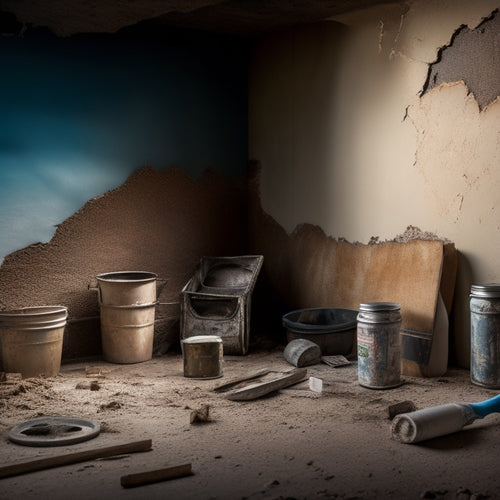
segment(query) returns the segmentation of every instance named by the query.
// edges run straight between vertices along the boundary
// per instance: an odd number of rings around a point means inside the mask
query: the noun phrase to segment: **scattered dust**
[[[111,372],[111,369],[105,367],[99,366],[87,366],[85,369],[86,376],[90,378],[101,377],[105,377],[106,375],[107,374]]]
[[[429,445],[404,445],[391,439],[387,407],[411,399],[418,409],[448,402],[480,401],[492,396],[491,391],[471,384],[466,370],[450,370],[440,379],[405,378],[405,385],[390,390],[378,391],[364,388],[357,384],[357,363],[334,368],[323,363],[307,367],[308,375],[325,381],[322,394],[314,393],[304,384],[253,401],[232,402],[213,390],[217,385],[266,368],[277,370],[290,369],[281,348],[253,353],[247,356],[224,356],[222,380],[194,380],[183,377],[182,355],[173,353],[135,365],[116,365],[93,362],[62,365],[60,376],[49,379],[28,379],[16,382],[17,392],[0,392],[0,462],[7,464],[23,462],[38,457],[91,449],[152,438],[153,450],[147,453],[129,454],[122,459],[90,462],[82,466],[68,466],[37,473],[35,489],[29,475],[0,480],[0,499],[16,500],[42,498],[63,499],[68,490],[72,492],[72,500],[116,498],[122,494],[119,478],[122,474],[159,469],[168,465],[192,462],[194,475],[187,479],[164,482],[143,487],[137,492],[141,498],[204,498],[233,499],[384,498],[392,500],[430,498],[454,499],[460,492],[460,498],[499,498],[500,486],[496,462],[491,460],[500,439],[500,415],[492,415],[468,431],[433,440]],[[13,426],[38,416],[62,416],[87,419],[101,423],[101,434],[90,441],[54,450],[40,449],[17,445],[8,441],[7,433]],[[99,378],[99,391],[91,391],[87,374],[96,365],[108,368],[105,378]],[[211,425],[190,425],[193,412],[205,413]],[[75,390],[78,384],[86,384],[87,390]]]
[[[115,401],[108,402],[110,403],[100,405],[98,412],[99,411],[112,410],[116,410],[122,408],[122,404],[116,401]]]
[[[76,384],[75,389],[80,390],[86,390],[95,391],[100,390],[101,386],[98,381],[94,381],[88,382],[84,381],[86,382],[80,382]]]

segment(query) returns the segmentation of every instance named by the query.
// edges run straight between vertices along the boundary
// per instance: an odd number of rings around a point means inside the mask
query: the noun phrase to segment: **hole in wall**
[[[500,57],[497,49],[500,44],[500,16],[497,9],[477,27],[471,30],[465,24],[456,30],[449,44],[439,50],[437,60],[429,66],[428,74],[421,96],[443,83],[450,82],[463,81],[474,96],[481,110],[496,99],[500,94]]]

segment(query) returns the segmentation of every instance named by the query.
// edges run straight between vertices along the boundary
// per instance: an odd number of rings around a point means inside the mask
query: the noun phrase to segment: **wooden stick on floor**
[[[120,479],[121,485],[126,488],[139,486],[176,478],[184,477],[193,474],[190,463],[185,464],[162,469],[144,472],[122,476]]]
[[[35,460],[27,462],[0,467],[0,479],[51,468],[102,458],[129,453],[150,451],[152,447],[152,440],[143,440],[120,445],[116,445],[98,449],[93,449],[69,454],[50,457]]]

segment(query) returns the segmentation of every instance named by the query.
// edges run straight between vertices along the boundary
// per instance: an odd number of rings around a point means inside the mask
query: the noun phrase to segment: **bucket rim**
[[[283,326],[293,333],[307,334],[332,333],[339,333],[356,328],[357,323],[356,319],[358,312],[354,310],[342,308],[328,308],[321,307],[317,308],[307,308],[294,310],[287,313],[282,316],[282,320]],[[335,311],[352,315],[352,319],[340,323],[332,324],[312,324],[295,321],[291,318],[304,312],[319,312],[322,311]]]
[[[95,277],[98,281],[109,282],[116,282],[120,283],[131,282],[137,283],[138,282],[147,282],[156,280],[159,276],[155,273],[146,271],[116,271],[112,272],[108,272],[99,274]]]
[[[52,315],[56,313],[62,313],[64,312],[67,317],[68,312],[68,308],[66,306],[58,305],[52,305],[48,306],[33,306],[18,308],[10,310],[0,310],[0,321],[2,317],[8,319],[19,317],[38,317],[43,316]]]

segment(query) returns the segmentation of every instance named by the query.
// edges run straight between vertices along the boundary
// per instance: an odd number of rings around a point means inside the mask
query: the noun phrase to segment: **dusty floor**
[[[474,402],[494,396],[496,392],[472,385],[466,370],[451,370],[440,379],[421,379],[405,377],[405,384],[395,389],[379,391],[362,388],[357,382],[356,364],[335,369],[324,364],[308,367],[308,375],[322,378],[324,385],[322,394],[311,392],[306,383],[251,402],[232,402],[212,390],[224,381],[264,368],[291,369],[280,348],[255,351],[245,357],[224,357],[224,377],[214,380],[196,380],[184,378],[181,354],[173,353],[135,365],[116,365],[97,361],[64,364],[58,377],[51,379],[28,379],[0,399],[0,464],[4,465],[151,438],[154,445],[151,451],[85,462],[0,480],[0,499],[101,499],[124,498],[219,499],[301,499],[305,498],[378,499],[416,499],[420,498],[461,499],[500,498],[500,415],[491,415],[459,433],[417,445],[404,445],[391,439],[387,407],[391,404],[410,399],[419,408],[450,402]],[[56,415],[89,419],[101,423],[101,435],[85,443],[47,448],[21,446],[8,441],[7,433],[14,425],[41,415]],[[191,462],[194,475],[141,487],[124,489],[120,484],[120,476]],[[211,423],[190,424],[191,411],[210,404]],[[101,376],[86,376],[90,368],[100,367]]]

